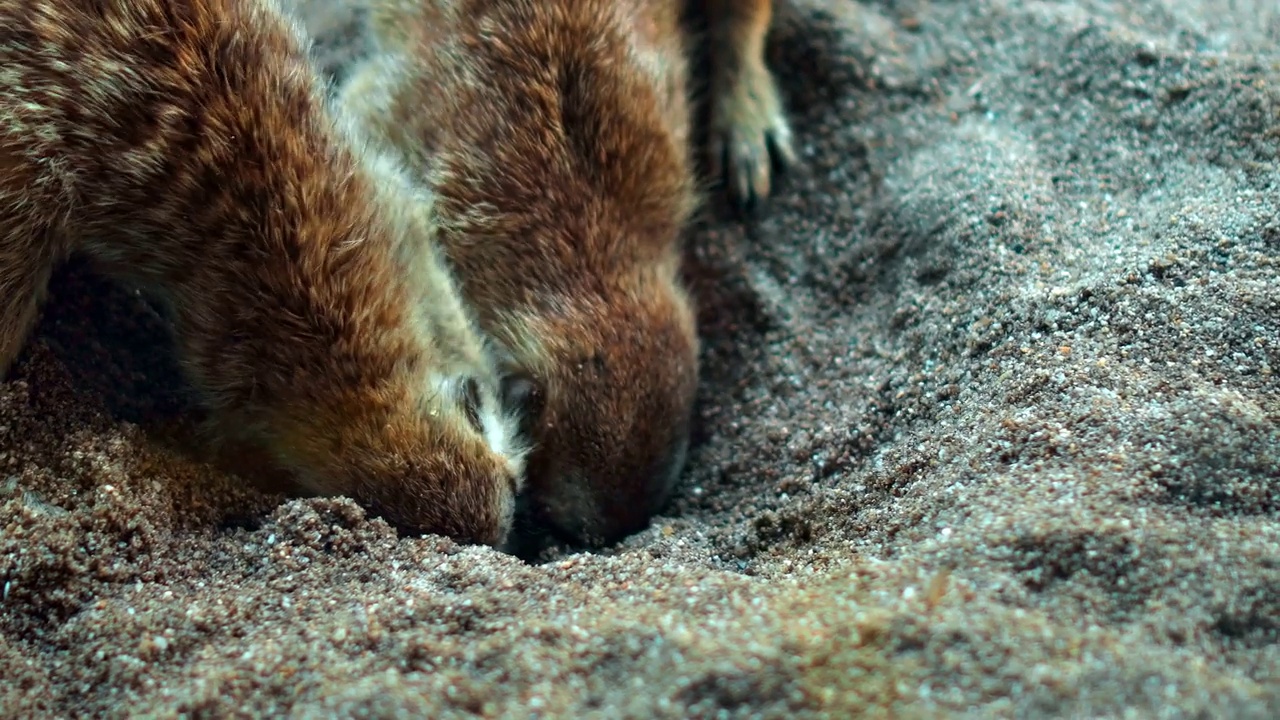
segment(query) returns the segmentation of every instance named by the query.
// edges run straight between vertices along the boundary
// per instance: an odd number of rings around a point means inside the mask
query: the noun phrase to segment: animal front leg
[[[714,175],[726,183],[731,200],[739,209],[750,209],[770,194],[776,169],[784,169],[796,161],[791,130],[775,79],[765,63],[765,41],[772,18],[772,0],[706,0],[712,66],[710,120],[711,164]]]

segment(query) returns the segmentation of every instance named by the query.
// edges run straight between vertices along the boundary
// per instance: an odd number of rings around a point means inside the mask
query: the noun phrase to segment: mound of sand
[[[758,219],[741,224],[714,210],[690,241],[705,347],[698,444],[675,502],[651,529],[602,554],[550,551],[541,565],[435,538],[403,539],[346,500],[291,500],[245,488],[169,447],[189,410],[159,323],[138,300],[73,267],[60,274],[36,341],[0,394],[0,716],[295,714],[301,716],[723,717],[876,714],[1266,716],[1280,704],[1280,61],[1280,13],[1266,0],[871,2],[801,0],[778,21],[775,58],[795,117],[804,165]],[[313,1],[303,7],[330,70],[346,63],[359,13]]]

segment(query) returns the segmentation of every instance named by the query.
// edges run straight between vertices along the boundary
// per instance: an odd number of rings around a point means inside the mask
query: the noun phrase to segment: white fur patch
[[[518,416],[504,412],[496,398],[482,391],[478,416],[485,441],[492,451],[505,459],[509,471],[515,476],[523,478],[526,457],[529,448],[517,431],[519,420]],[[454,408],[461,411],[463,379],[459,376],[450,376],[433,373],[428,377],[432,393],[451,413]]]
[[[528,448],[523,439],[517,436],[518,418],[500,410],[495,402],[489,402],[480,410],[480,419],[486,441],[493,450],[506,459],[509,472],[523,479],[525,460]]]

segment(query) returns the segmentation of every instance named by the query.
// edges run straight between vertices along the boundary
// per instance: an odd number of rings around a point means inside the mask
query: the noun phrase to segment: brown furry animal
[[[29,334],[53,266],[73,251],[86,253],[109,275],[154,292],[171,313],[181,362],[210,409],[219,436],[253,441],[314,492],[349,495],[402,526],[471,542],[499,544],[507,535],[524,462],[501,402],[497,372],[417,212],[425,199],[396,163],[357,147],[340,117],[329,114],[299,31],[267,0],[0,0],[0,373],[10,365]]]
[[[765,43],[773,12],[773,0],[702,0],[706,14],[711,55],[710,114],[710,155],[713,175],[724,179],[731,199],[742,209],[751,209],[770,194],[775,165],[782,170],[796,162],[791,129],[774,79],[765,62]]]
[[[505,349],[509,363],[533,376],[537,390],[529,408],[536,446],[529,461],[529,495],[536,515],[576,541],[607,543],[644,527],[663,502],[684,463],[697,375],[698,345],[690,302],[678,279],[678,240],[697,202],[691,157],[687,70],[679,0],[380,0],[373,15],[383,51],[351,78],[340,99],[364,117],[372,137],[402,151],[435,195],[430,213],[466,297],[478,312],[482,326]]]

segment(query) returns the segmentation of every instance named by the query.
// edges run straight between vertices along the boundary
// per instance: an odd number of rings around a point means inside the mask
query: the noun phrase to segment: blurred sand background
[[[757,219],[739,223],[713,205],[689,242],[705,347],[696,448],[672,506],[648,530],[601,554],[549,551],[540,565],[435,538],[403,539],[346,500],[289,500],[245,487],[167,448],[190,412],[159,322],[140,301],[73,266],[59,274],[37,338],[0,394],[0,716],[7,717],[729,717],[1272,717],[1280,703],[1280,8],[1264,0],[881,1],[797,0],[781,10],[771,52],[795,121],[803,163]],[[330,0],[298,0],[328,73],[362,53],[359,9]]]

